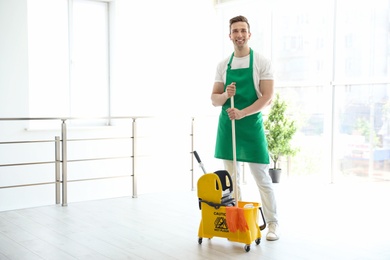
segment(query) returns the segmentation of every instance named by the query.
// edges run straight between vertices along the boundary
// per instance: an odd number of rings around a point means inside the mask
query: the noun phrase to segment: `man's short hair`
[[[243,22],[247,23],[248,27],[248,32],[250,32],[250,26],[248,21],[247,18],[241,15],[234,17],[230,19],[229,32],[231,29],[231,25],[234,23],[239,22]]]

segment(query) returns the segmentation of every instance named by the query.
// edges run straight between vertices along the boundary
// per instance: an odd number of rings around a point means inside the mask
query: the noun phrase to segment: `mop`
[[[231,120],[232,124],[232,139],[233,161],[233,174],[234,178],[233,182],[234,192],[234,197],[236,201],[235,205],[232,207],[226,207],[226,220],[229,231],[234,233],[238,231],[244,232],[248,230],[249,228],[245,218],[244,211],[243,209],[238,207],[238,197],[237,174],[237,168],[236,145],[235,123],[235,119]],[[234,109],[234,95],[231,98],[231,108]]]

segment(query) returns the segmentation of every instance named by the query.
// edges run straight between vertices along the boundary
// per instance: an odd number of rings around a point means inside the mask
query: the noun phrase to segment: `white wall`
[[[111,108],[113,116],[157,115],[161,118],[153,122],[139,122],[140,129],[153,137],[140,142],[142,152],[151,155],[140,159],[138,166],[139,176],[139,193],[166,190],[190,190],[190,136],[191,124],[190,115],[215,114],[218,110],[211,106],[210,97],[216,63],[219,58],[218,43],[216,39],[214,13],[211,0],[193,1],[170,0],[134,1],[116,0],[112,11],[116,15],[112,31],[114,36],[112,68]],[[28,40],[28,16],[27,0],[0,1],[0,118],[21,117],[29,117],[28,104],[29,95]],[[123,196],[131,196],[131,178],[121,178],[99,181],[73,182],[68,184],[68,202]],[[18,188],[0,189],[0,211],[20,208],[54,204],[54,184]],[[0,145],[0,164],[54,160],[54,143],[39,144]],[[54,165],[45,165],[14,167],[0,167],[0,186],[4,186],[38,182],[54,182]],[[102,164],[102,162],[78,163],[68,164],[69,179],[86,178],[127,174],[131,173],[131,162],[126,159]],[[120,144],[113,140],[103,144],[96,142],[69,144],[69,159],[123,155],[130,155],[130,142],[124,141]],[[28,130],[28,121],[0,121],[0,142],[23,140],[51,140],[60,135],[59,128],[54,130]],[[131,126],[128,121],[123,127],[120,123],[115,127],[76,129],[69,129],[68,138],[82,138],[131,135]],[[209,125],[207,119],[202,121],[197,131],[206,137],[196,140],[202,157],[208,164],[208,169],[213,169],[213,162],[209,159],[214,146],[210,139],[214,141],[215,131],[214,118]],[[196,164],[196,174],[202,174]]]
[[[28,115],[28,61],[27,57],[28,46],[27,31],[28,27],[27,22],[27,5],[26,0],[16,0],[14,1],[0,0],[0,117],[19,117]]]

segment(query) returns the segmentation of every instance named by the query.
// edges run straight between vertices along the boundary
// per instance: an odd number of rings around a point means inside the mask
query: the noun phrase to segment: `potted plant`
[[[292,147],[290,143],[293,137],[297,130],[295,123],[295,121],[288,118],[286,116],[287,103],[281,99],[279,93],[277,93],[270,109],[268,116],[264,122],[265,130],[267,131],[266,136],[268,144],[268,148],[273,165],[269,168],[269,173],[272,179],[273,183],[278,183],[280,179],[281,169],[277,167],[277,163],[281,156],[292,156],[296,154],[297,150]]]

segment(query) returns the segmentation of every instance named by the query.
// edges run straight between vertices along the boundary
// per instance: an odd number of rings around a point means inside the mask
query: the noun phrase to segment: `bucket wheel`
[[[246,252],[249,252],[250,250],[250,245],[245,245],[244,248]]]
[[[198,244],[202,244],[202,237],[199,237],[198,240]]]
[[[258,237],[255,241],[256,245],[259,245],[261,241],[260,237],[259,239]]]

